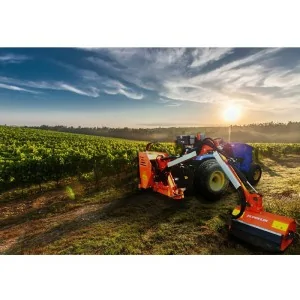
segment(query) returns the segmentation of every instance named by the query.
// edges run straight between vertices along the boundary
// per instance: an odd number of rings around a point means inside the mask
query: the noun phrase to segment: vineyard
[[[226,221],[227,212],[232,210],[237,201],[237,195],[230,188],[220,201],[212,203],[194,195],[186,197],[184,201],[178,202],[154,193],[140,193],[137,189],[137,172],[136,157],[138,150],[145,150],[146,141],[133,141],[78,134],[53,132],[35,129],[0,126],[0,254],[264,254],[259,250],[253,249],[228,237]],[[256,149],[255,154],[263,169],[263,177],[257,187],[264,196],[264,205],[267,211],[295,218],[299,223],[300,219],[300,191],[299,187],[300,157],[300,144],[250,144]],[[156,145],[156,150],[164,150],[175,154],[178,149],[171,142]],[[297,236],[294,245],[286,252],[292,254],[300,254],[300,242]]]
[[[136,167],[136,157],[139,150],[145,149],[146,142],[136,142],[119,139],[114,139],[73,134],[61,133],[25,128],[17,128],[2,126],[0,128],[0,192],[17,187],[24,187],[35,184],[41,185],[43,183],[51,181],[58,182],[64,178],[75,176],[81,177],[92,173],[91,180],[97,182],[100,178],[134,170]],[[162,147],[169,152],[173,152],[174,148],[172,144],[161,144]]]
[[[134,172],[136,169],[136,160],[137,152],[144,149],[147,142],[132,141],[112,138],[100,137],[68,133],[63,133],[34,129],[14,127],[0,126],[0,192],[15,188],[23,188],[32,185],[41,185],[47,182],[53,181],[58,184],[62,179],[69,177],[76,176],[80,179],[88,176],[89,180],[97,183],[101,178],[127,172]],[[256,158],[260,159],[261,156],[268,157],[280,157],[289,154],[300,154],[300,144],[263,144],[251,144],[256,150]],[[175,145],[171,143],[162,143],[156,146],[173,154],[176,150]]]

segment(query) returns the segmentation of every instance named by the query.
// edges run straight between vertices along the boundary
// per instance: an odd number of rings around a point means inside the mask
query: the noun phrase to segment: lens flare
[[[71,200],[74,200],[75,198],[75,194],[73,190],[70,186],[67,186],[66,189],[66,193]]]

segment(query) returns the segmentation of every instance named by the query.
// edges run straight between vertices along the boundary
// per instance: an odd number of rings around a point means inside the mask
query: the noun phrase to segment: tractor
[[[187,168],[192,168],[194,173],[193,180],[193,186],[194,190],[200,193],[206,198],[210,200],[218,200],[228,188],[229,182],[223,171],[212,154],[213,150],[211,146],[203,145],[203,141],[205,138],[205,134],[198,133],[197,135],[183,135],[177,136],[175,142],[181,149],[181,156],[196,150],[197,155],[191,160],[185,163]],[[254,159],[254,151],[253,147],[247,144],[235,142],[230,143],[224,142],[223,138],[215,138],[213,140],[216,146],[230,157],[234,160],[235,165],[245,176],[250,183],[254,186],[259,182],[262,174],[262,170],[259,164],[256,163]],[[176,171],[180,174],[179,169],[184,167],[178,165],[177,170],[173,170],[174,174]]]

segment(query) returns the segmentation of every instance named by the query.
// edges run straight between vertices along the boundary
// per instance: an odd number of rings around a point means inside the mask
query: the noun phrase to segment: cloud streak
[[[22,80],[6,77],[0,77],[0,82],[2,82],[0,87],[9,89],[17,91],[21,91],[35,93],[39,93],[38,91],[28,90],[27,87],[29,88],[41,90],[50,90],[65,91],[70,92],[84,96],[93,97],[95,98],[99,96],[100,92],[98,88],[92,86],[82,89],[70,84],[62,82],[50,81],[51,82],[43,81],[30,81]],[[17,86],[23,86],[21,88]]]
[[[169,104],[165,104],[165,106],[170,107],[178,107],[182,105],[182,103],[171,103]]]
[[[38,94],[38,92],[22,88],[21,88],[17,86],[4,84],[2,83],[0,83],[0,88],[5,89],[6,89],[14,91],[26,92],[34,94]]]
[[[8,53],[9,54],[0,55],[0,63],[21,63],[27,60],[31,59],[31,58],[25,55],[19,55]]]
[[[116,79],[111,79],[107,77],[101,76],[100,76],[95,72],[87,70],[80,70],[79,72],[81,77],[88,82],[98,86],[105,93],[109,95],[116,95],[118,94],[123,95],[130,99],[136,100],[140,100],[144,98],[144,97],[143,93],[140,93],[131,88],[120,81]]]
[[[93,87],[90,88],[90,91],[84,91],[68,84],[63,83],[59,83],[58,86],[63,90],[68,91],[81,95],[92,97],[98,97],[99,95],[99,90],[97,88]]]
[[[134,92],[131,90],[127,88],[119,88],[115,89],[104,89],[104,92],[109,95],[114,95],[121,94],[127,97],[128,98],[136,100],[141,100],[143,98],[143,94],[139,94]]]
[[[224,57],[225,56],[232,53],[234,49],[228,48],[198,48],[200,49],[196,49],[193,51],[193,55],[194,59],[190,66],[192,68],[198,67],[202,67],[210,63],[211,62],[217,61]]]

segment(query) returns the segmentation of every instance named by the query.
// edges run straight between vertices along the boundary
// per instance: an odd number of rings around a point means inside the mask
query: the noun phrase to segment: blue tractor
[[[228,188],[229,181],[222,169],[212,154],[213,149],[207,146],[200,145],[205,138],[205,134],[198,134],[196,135],[182,135],[176,137],[176,144],[181,146],[181,155],[189,153],[198,149],[202,151],[197,152],[197,156],[185,163],[192,169],[194,174],[192,187],[206,198],[212,200],[216,200],[220,198]],[[247,181],[252,185],[256,185],[260,180],[262,173],[260,165],[255,162],[253,153],[254,153],[253,147],[244,143],[233,142],[229,143],[220,138],[214,138],[216,139],[211,139],[218,148],[224,152],[227,156],[231,158],[242,176],[246,177]],[[180,174],[180,169],[176,171]]]

